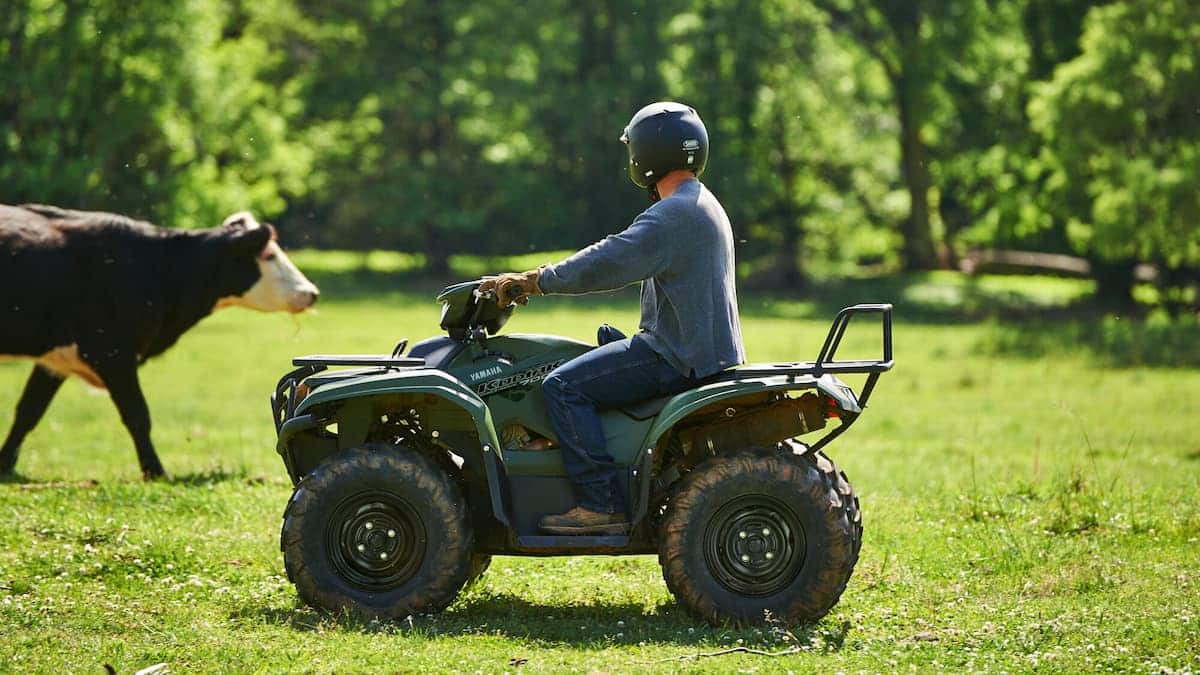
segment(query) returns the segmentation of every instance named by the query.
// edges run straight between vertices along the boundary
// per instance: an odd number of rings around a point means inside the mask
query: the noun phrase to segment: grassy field
[[[1200,350],[1196,326],[1130,322],[1063,309],[1090,290],[1080,282],[1020,279],[967,280],[952,274],[833,284],[820,288],[820,302],[751,295],[741,298],[747,346],[753,360],[796,359],[814,354],[836,306],[870,298],[897,302],[896,370],[882,379],[868,414],[829,450],[853,480],[862,502],[866,530],[862,558],[841,603],[819,625],[743,630],[716,629],[688,618],[668,595],[653,557],[532,559],[498,558],[480,584],[443,614],[390,624],[356,622],[299,607],[277,550],[280,515],[290,492],[268,418],[267,393],[294,353],[387,351],[399,337],[420,338],[437,332],[431,287],[377,265],[312,255],[298,257],[325,292],[319,312],[298,319],[228,309],[202,323],[172,351],[142,368],[158,446],[172,481],[143,485],[128,438],[105,394],[70,382],[25,445],[17,479],[0,485],[0,671],[128,672],[164,661],[174,671],[635,671],[709,669],[723,671],[1093,670],[1200,671]],[[589,340],[600,322],[636,328],[636,298],[627,293],[610,298],[537,300],[510,323],[511,330],[559,333]],[[0,363],[0,424],[7,428],[28,364]],[[800,652],[781,657],[751,655],[697,656],[739,646]],[[847,346],[869,355],[876,333],[863,331]]]

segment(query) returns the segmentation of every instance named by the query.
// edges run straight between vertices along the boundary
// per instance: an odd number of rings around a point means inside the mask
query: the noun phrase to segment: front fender
[[[469,416],[472,429],[459,429],[473,432],[478,438],[494,517],[502,523],[508,523],[502,498],[500,461],[502,449],[490,412],[484,401],[460,381],[439,370],[429,369],[405,369],[378,373],[327,384],[312,392],[296,408],[295,419],[323,419],[322,409],[337,405],[338,449],[344,450],[364,442],[374,412],[372,401],[391,396],[426,396],[426,405],[435,408],[443,421],[462,420],[462,412]],[[287,457],[287,437],[281,433],[278,450]]]
[[[471,416],[475,422],[481,438],[495,442],[496,435],[488,408],[480,398],[463,383],[441,371],[430,369],[405,369],[352,378],[346,381],[327,384],[306,397],[296,408],[296,415],[304,414],[322,404],[368,396],[376,396],[390,394],[432,394],[448,400],[464,408]]]

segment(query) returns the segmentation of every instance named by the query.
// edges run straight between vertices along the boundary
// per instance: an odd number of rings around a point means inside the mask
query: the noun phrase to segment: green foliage
[[[616,138],[634,110],[653,100],[677,99],[697,107],[709,126],[713,150],[706,179],[733,219],[741,268],[751,285],[802,290],[813,277],[872,269],[953,267],[969,247],[1082,253],[1092,261],[1100,299],[1194,307],[1200,285],[1200,209],[1191,186],[1196,176],[1197,9],[1182,0],[967,0],[960,2],[857,0],[630,0],[626,2],[375,0],[345,3],[290,0],[8,1],[0,21],[0,199],[112,210],[183,226],[210,225],[233,209],[250,208],[282,223],[285,241],[338,249],[388,249],[418,256],[426,271],[446,275],[452,255],[497,255],[577,248],[626,226],[647,200],[626,178],[626,153]],[[1154,264],[1160,273],[1156,293],[1133,295],[1133,270],[1138,262]]]
[[[1200,158],[1200,121],[1196,92],[1200,90],[1200,6],[1183,0],[1164,2],[1131,0],[1092,10],[1087,19],[1079,56],[1055,69],[1053,79],[1039,86],[1029,109],[1036,130],[1045,139],[1051,209],[1068,222],[1070,239],[1077,249],[1109,261],[1148,260],[1160,266],[1160,285],[1182,302],[1182,291],[1169,290],[1180,283],[1194,282],[1185,271],[1200,266]]]
[[[282,193],[302,190],[296,179],[306,168],[305,152],[287,143],[282,101],[257,79],[256,69],[264,56],[262,43],[250,36],[230,37],[224,32],[235,27],[222,4],[197,0],[97,3],[16,0],[6,3],[0,26],[0,91],[0,185],[5,185],[4,201],[32,201],[130,213],[178,226],[212,226],[234,209],[251,208],[274,213],[283,209]]]

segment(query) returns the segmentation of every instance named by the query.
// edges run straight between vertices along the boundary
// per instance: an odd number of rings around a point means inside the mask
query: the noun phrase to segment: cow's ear
[[[232,249],[239,254],[257,257],[261,254],[273,237],[271,229],[264,227],[258,227],[253,229],[236,229],[230,234]]]
[[[239,228],[250,229],[258,227],[258,223],[251,213],[247,211],[242,211],[229,215],[223,222],[221,228]]]

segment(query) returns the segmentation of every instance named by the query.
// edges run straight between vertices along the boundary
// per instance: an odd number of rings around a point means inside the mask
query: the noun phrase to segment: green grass
[[[274,449],[265,396],[293,354],[320,351],[387,351],[399,337],[421,338],[437,331],[431,284],[362,266],[308,254],[302,261],[325,291],[320,310],[297,320],[228,309],[205,321],[173,350],[142,368],[160,453],[173,481],[143,485],[129,440],[105,394],[71,381],[26,443],[17,481],[0,485],[0,671],[100,671],[105,662],[124,672],[165,661],[173,671],[633,671],[695,669],[775,671],[1040,670],[1200,670],[1200,420],[1195,325],[1135,326],[1128,330],[1114,318],[1046,319],[1088,290],[1053,280],[966,279],[947,275],[828,284],[811,300],[749,295],[742,298],[747,349],[755,360],[794,359],[816,352],[835,306],[864,298],[897,301],[896,370],[881,380],[868,414],[829,451],[852,479],[861,498],[866,530],[862,558],[841,603],[820,624],[757,630],[716,629],[688,618],[667,593],[653,557],[498,558],[478,586],[442,614],[393,623],[362,623],[300,607],[283,574],[277,536],[290,487]],[[631,331],[636,325],[636,299],[628,292],[614,297],[536,300],[509,324],[512,330],[560,333],[587,340],[602,320]],[[6,425],[29,365],[0,363],[0,425]],[[804,651],[778,658],[739,654],[699,659],[685,657],[741,645],[778,651],[798,643]],[[846,356],[870,354],[876,332],[851,335]]]

